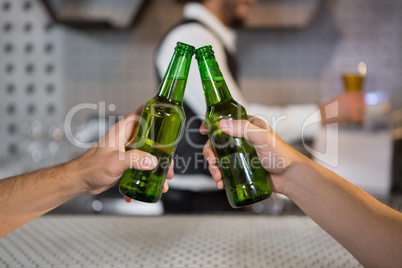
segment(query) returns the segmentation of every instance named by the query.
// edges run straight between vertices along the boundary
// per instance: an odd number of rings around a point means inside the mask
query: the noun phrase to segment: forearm
[[[79,181],[80,172],[76,168],[77,163],[73,161],[58,166],[22,175],[0,180],[0,237],[1,237],[29,221],[45,213],[72,198],[84,192],[84,187]]]
[[[309,160],[302,163],[296,163],[299,167],[297,174],[290,179],[285,193],[308,215],[355,256],[365,267],[396,267],[400,265],[399,256],[402,249],[402,214],[386,206],[359,188],[353,185],[334,173]]]

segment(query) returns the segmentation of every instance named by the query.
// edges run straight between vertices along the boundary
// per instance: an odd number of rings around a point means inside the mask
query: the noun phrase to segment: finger
[[[121,152],[124,151],[128,140],[132,141],[135,135],[136,126],[138,125],[138,121],[140,120],[140,116],[143,106],[140,106],[134,111],[129,115],[124,118],[126,119],[121,120],[112,126],[106,135],[104,136],[103,141],[105,145],[109,147],[117,150]]]
[[[248,119],[250,122],[258,127],[265,129],[266,129],[271,132],[272,130],[272,129],[266,122],[259,118],[254,116],[248,116]]]
[[[143,105],[137,108],[137,109],[127,116],[121,121],[121,125],[119,129],[120,133],[122,133],[121,137],[124,139],[124,143],[126,144],[128,143],[132,143],[136,133],[136,130],[138,126],[138,124],[142,122],[141,119],[141,114],[143,109]]]
[[[221,172],[218,166],[216,165],[209,165],[209,167],[208,168],[215,182],[217,183],[223,179],[222,176]]]
[[[167,175],[167,179],[169,180],[173,178],[174,176],[174,162],[172,159],[171,164],[168,171]]]
[[[221,181],[216,182],[218,190],[219,189],[224,189],[225,187],[223,180],[219,180]]]
[[[120,165],[119,168],[124,171],[125,170],[129,169],[146,170],[150,170],[154,169],[157,165],[158,161],[156,157],[148,153],[135,149],[122,153],[121,152],[122,161],[118,161],[119,165]]]
[[[212,151],[207,157],[206,155],[207,162],[208,160],[209,165],[214,165],[212,166],[218,165],[217,159],[215,155],[214,155]]]
[[[218,166],[219,165],[209,165],[208,168],[213,178],[217,185],[218,189],[222,189],[224,188],[224,184],[221,171]]]
[[[204,156],[210,164],[214,164],[215,161],[215,154],[214,154],[212,146],[210,141],[209,139],[205,145],[204,144],[203,152]],[[214,162],[211,163],[210,161],[214,161]]]
[[[163,189],[163,193],[166,193],[169,189],[169,187],[167,181],[165,181]]]
[[[124,200],[128,203],[134,202],[132,201],[134,200],[126,196],[124,196]]]
[[[174,176],[174,159],[173,161],[172,159],[171,164],[168,171],[166,179],[167,178],[169,180],[173,178]],[[169,187],[167,181],[165,181],[163,191],[163,193],[167,192],[169,189]]]
[[[259,127],[246,120],[221,120],[219,123],[219,128],[225,133],[232,136],[237,137],[241,137],[251,141],[255,145],[264,145],[262,146],[269,145],[274,141],[268,137],[272,136],[269,130]]]
[[[218,165],[217,159],[212,149],[212,146],[209,140],[208,140],[203,150],[204,155],[207,160],[209,164],[208,168],[213,178],[216,182],[219,189],[222,189],[224,186],[223,182],[219,182],[222,180],[222,175]]]
[[[204,121],[203,121],[200,127],[200,133],[203,135],[207,135],[208,133],[206,128],[205,125]]]

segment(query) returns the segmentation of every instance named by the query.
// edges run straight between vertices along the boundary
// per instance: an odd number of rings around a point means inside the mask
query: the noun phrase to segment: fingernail
[[[219,182],[217,186],[218,186],[218,189],[223,189],[224,187],[223,183],[221,182]]]
[[[230,126],[231,122],[228,120],[223,119],[223,120],[220,121],[220,127],[223,128],[230,128]]]
[[[130,203],[134,202],[132,201],[134,200],[128,197],[124,196],[124,198],[125,202]]]

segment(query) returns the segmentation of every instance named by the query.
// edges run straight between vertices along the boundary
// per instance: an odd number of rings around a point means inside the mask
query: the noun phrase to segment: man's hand
[[[271,175],[271,185],[274,192],[284,193],[286,189],[286,181],[283,177],[287,177],[292,172],[290,167],[294,165],[297,162],[303,160],[303,156],[286,143],[262,120],[256,117],[249,116],[249,121],[245,120],[221,120],[219,123],[219,127],[222,132],[235,137],[242,137],[250,141],[254,146],[261,162],[264,167]],[[209,165],[209,169],[219,189],[224,188],[224,184],[221,171],[220,170],[210,140],[206,144],[203,151],[204,155],[208,161]],[[203,123],[200,129],[201,134],[208,134],[204,124]]]
[[[40,170],[30,173],[0,180],[0,237],[1,237],[29,221],[43,214],[65,202],[83,193],[97,194],[113,186],[127,169],[132,168],[143,170],[153,169],[157,163],[156,157],[138,150],[125,151],[125,145],[136,129],[142,106],[123,120],[115,124],[104,137],[99,140],[93,147],[80,157],[74,160],[55,167]],[[171,179],[173,175],[172,164],[166,178]],[[165,182],[164,192],[169,190]],[[125,197],[126,202],[132,200]]]
[[[77,169],[81,172],[84,171],[86,175],[84,176],[82,181],[85,192],[92,194],[98,194],[108,189],[113,186],[127,169],[132,168],[143,170],[151,170],[157,166],[157,158],[151,154],[135,149],[126,151],[125,148],[128,143],[134,139],[133,135],[136,131],[143,106],[141,106],[128,116],[111,127],[107,134],[100,139],[96,144],[83,155],[74,161]],[[173,165],[171,165],[167,176],[167,180],[173,178]],[[164,188],[164,192],[168,191],[168,186],[166,182]],[[132,202],[130,198],[125,197],[126,202]]]
[[[343,92],[331,100],[320,105],[320,111],[323,125],[328,124],[334,123],[338,123],[342,125],[351,122],[363,123],[365,111],[366,106],[364,100],[364,92]],[[337,105],[329,105],[338,101]]]

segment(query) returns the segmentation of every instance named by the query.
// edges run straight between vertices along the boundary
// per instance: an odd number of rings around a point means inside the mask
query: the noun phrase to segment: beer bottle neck
[[[211,47],[207,46],[196,50],[196,56],[203,86],[206,101],[208,108],[219,103],[232,99],[232,97],[228,89],[217,62],[214,55]]]
[[[193,56],[194,47],[186,45],[182,43],[178,43],[164,77],[159,87],[158,91],[157,96],[165,98],[170,101],[181,102],[183,101],[184,93],[188,75],[191,62],[192,54]]]

